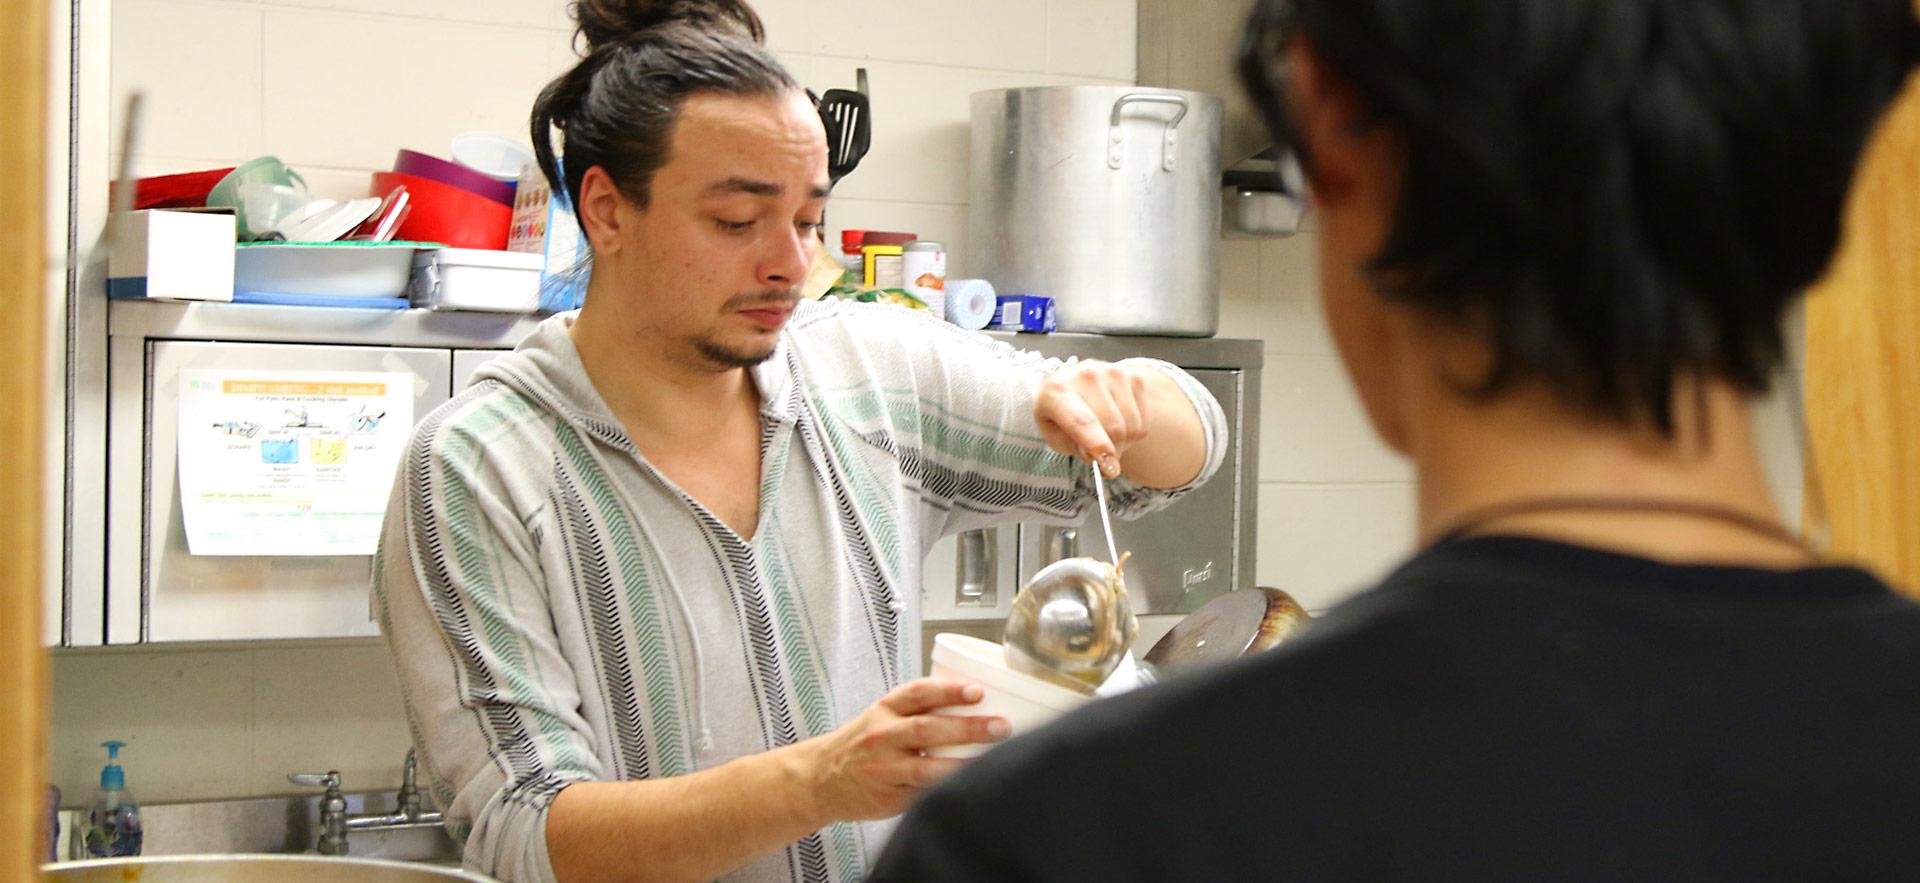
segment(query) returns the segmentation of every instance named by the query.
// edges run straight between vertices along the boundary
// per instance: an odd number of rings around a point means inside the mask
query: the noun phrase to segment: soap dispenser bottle
[[[76,858],[99,858],[140,855],[142,847],[142,825],[139,809],[131,794],[125,789],[125,772],[117,762],[118,753],[125,743],[120,741],[108,741],[101,744],[108,750],[108,761],[101,773],[99,790],[95,793],[88,811],[77,823],[74,839]]]

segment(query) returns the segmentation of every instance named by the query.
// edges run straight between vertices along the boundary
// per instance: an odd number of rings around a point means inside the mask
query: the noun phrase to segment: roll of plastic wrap
[[[990,281],[980,279],[954,279],[946,281],[945,294],[945,316],[950,323],[972,330],[980,330],[987,326],[995,314],[997,303],[996,293]]]

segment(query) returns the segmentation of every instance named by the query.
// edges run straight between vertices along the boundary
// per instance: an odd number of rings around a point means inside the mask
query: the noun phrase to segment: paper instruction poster
[[[392,483],[413,424],[414,374],[401,372],[295,371],[228,369],[182,369],[179,380],[178,469],[183,522],[191,555],[302,556],[370,555],[375,551]]]

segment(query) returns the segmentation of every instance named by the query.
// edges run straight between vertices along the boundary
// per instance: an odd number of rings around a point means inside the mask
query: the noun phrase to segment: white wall
[[[543,0],[113,0],[114,132],[125,92],[138,86],[147,92],[145,124],[136,153],[136,176],[219,167],[274,154],[303,174],[319,195],[365,196],[371,171],[389,169],[398,147],[447,156],[449,138],[479,128],[525,138],[528,112],[538,89],[574,63],[564,1]],[[874,147],[859,169],[839,185],[829,219],[833,227],[904,229],[946,241],[956,260],[965,261],[968,95],[979,90],[1055,84],[1129,84],[1135,79],[1135,0],[764,0],[755,4],[768,28],[768,43],[803,83],[817,91],[854,87],[856,67],[868,67],[875,111]]]
[[[390,168],[395,149],[405,147],[445,156],[450,137],[483,128],[521,136],[534,95],[573,61],[563,0],[113,0],[112,72],[117,133],[119,97],[137,85],[147,98],[135,176],[228,166],[262,154],[276,155],[302,173],[320,196],[363,196],[372,171]],[[360,642],[59,652],[54,657],[52,773],[70,805],[85,800],[98,775],[101,739],[126,738],[129,785],[143,800],[162,801],[290,792],[285,772],[341,769],[351,790],[396,786],[408,735],[384,644]],[[828,214],[832,228],[852,227],[905,230],[946,241],[958,268],[966,259],[968,96],[978,90],[1052,84],[1129,84],[1135,79],[1135,1],[1129,0],[756,0],[774,50],[813,90],[854,87],[856,67],[868,67],[876,119],[872,152],[839,188]]]
[[[1284,239],[1226,239],[1221,243],[1222,327],[1264,340],[1257,577],[1261,585],[1284,589],[1312,611],[1321,611],[1374,580],[1412,549],[1415,491],[1411,467],[1376,439],[1344,373],[1324,323],[1317,291],[1312,232]]]
[[[1414,550],[1415,485],[1409,464],[1377,440],[1344,372],[1326,328],[1317,292],[1313,232],[1272,240],[1225,239],[1221,244],[1222,329],[1264,340],[1263,390],[1257,575],[1260,584],[1287,590],[1311,611],[1321,612],[1369,585]],[[1772,393],[1755,404],[1754,421],[1768,482],[1790,525],[1799,524],[1802,487],[1800,445],[1794,426],[1797,415],[1788,392],[1800,388],[1804,352],[1803,317],[1797,310],[1786,322],[1790,367],[1778,373]]]

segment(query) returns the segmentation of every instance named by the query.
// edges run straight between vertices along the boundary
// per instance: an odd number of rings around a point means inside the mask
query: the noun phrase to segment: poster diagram
[[[375,550],[393,478],[413,423],[413,374],[402,372],[366,372],[185,369],[180,373],[178,467],[183,520],[190,553],[197,555],[302,556],[371,555]]]

